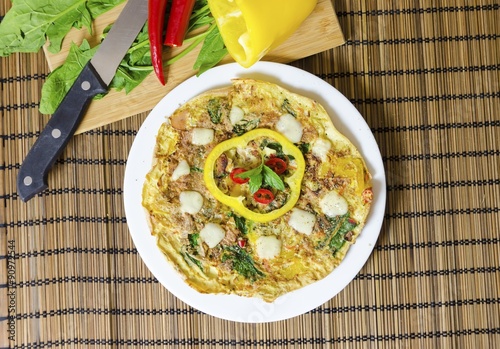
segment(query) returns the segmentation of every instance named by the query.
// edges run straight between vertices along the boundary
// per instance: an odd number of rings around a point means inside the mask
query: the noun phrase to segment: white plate
[[[307,312],[321,305],[339,293],[356,275],[365,263],[372,251],[377,240],[383,220],[386,196],[385,173],[379,149],[370,129],[363,118],[352,104],[338,91],[326,82],[307,72],[287,65],[267,62],[259,62],[247,70],[234,63],[220,66],[203,73],[200,77],[192,77],[182,83],[165,96],[153,109],[141,127],[131,148],[125,172],[124,187],[125,211],[130,232],[139,253],[147,266],[160,283],[181,300],[200,311],[223,319],[251,323],[271,322],[290,318]],[[374,201],[365,227],[339,267],[324,279],[303,288],[282,296],[272,303],[267,303],[259,299],[247,298],[231,295],[219,295],[201,294],[186,284],[181,277],[166,260],[156,245],[156,240],[151,235],[141,203],[141,195],[144,179],[151,166],[157,131],[169,115],[182,104],[206,90],[230,85],[231,79],[236,77],[249,77],[276,83],[291,91],[311,98],[322,104],[330,115],[336,128],[351,140],[365,158],[369,170],[373,176]]]

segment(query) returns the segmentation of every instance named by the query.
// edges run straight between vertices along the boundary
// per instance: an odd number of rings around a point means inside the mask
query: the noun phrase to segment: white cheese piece
[[[191,140],[193,145],[206,145],[210,143],[214,140],[214,131],[213,129],[203,128],[194,128],[192,131],[192,138]]]
[[[173,172],[171,177],[174,181],[178,179],[182,176],[190,174],[190,167],[187,161],[185,160],[181,160]]]
[[[330,217],[339,216],[337,215],[342,215],[348,212],[348,204],[346,200],[339,194],[335,191],[330,191],[321,198],[319,203],[320,207],[324,214]]]
[[[293,143],[297,143],[301,140],[303,132],[303,128],[301,123],[294,117],[290,114],[287,113],[282,115],[276,123],[276,127],[277,131],[281,133]]]
[[[331,148],[331,142],[328,140],[323,138],[319,138],[314,142],[311,150],[313,155],[317,157],[323,161],[325,161],[327,157],[327,155]]]
[[[179,199],[181,206],[180,208],[183,213],[195,214],[199,212],[203,205],[203,198],[201,194],[196,191],[184,191],[180,193]]]
[[[202,240],[204,242],[211,248],[215,247],[219,242],[223,240],[225,236],[225,232],[222,227],[218,224],[214,223],[207,223],[200,231],[200,237]]]
[[[230,121],[233,126],[243,119],[244,117],[244,111],[240,108],[236,106],[233,106],[231,109],[229,116]]]
[[[300,233],[307,235],[310,235],[316,222],[316,217],[314,214],[304,210],[295,208],[291,212],[290,219],[289,217],[288,223],[291,227]]]
[[[256,251],[260,258],[265,259],[272,259],[279,255],[281,251],[281,241],[274,236],[260,236],[256,241]]]

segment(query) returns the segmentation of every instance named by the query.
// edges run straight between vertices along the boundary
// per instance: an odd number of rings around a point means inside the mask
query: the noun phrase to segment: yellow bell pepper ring
[[[317,0],[208,0],[208,4],[229,53],[235,61],[247,69],[271,50],[279,45],[298,29],[302,22],[310,15],[317,3]]]
[[[304,175],[305,167],[305,161],[302,152],[292,143],[285,137],[279,133],[269,129],[260,128],[250,131],[238,137],[232,138],[216,145],[208,155],[205,161],[203,174],[205,183],[209,191],[219,202],[232,208],[235,212],[249,220],[261,223],[265,223],[280,217],[293,208],[299,198],[301,190],[301,183]],[[217,163],[221,155],[239,151],[244,152],[249,149],[249,143],[253,141],[259,142],[263,140],[269,141],[280,144],[283,153],[293,161],[293,167],[283,175],[283,181],[288,185],[286,202],[282,206],[267,212],[257,212],[244,205],[244,202],[247,198],[243,195],[232,196],[225,193],[218,187],[216,176]],[[242,184],[246,186],[249,184]]]

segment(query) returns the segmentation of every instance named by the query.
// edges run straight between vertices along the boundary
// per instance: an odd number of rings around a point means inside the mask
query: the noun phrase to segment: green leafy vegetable
[[[285,98],[281,106],[283,110],[284,110],[291,115],[295,117],[297,116],[296,112],[295,111],[291,106],[289,100]]]
[[[260,278],[265,277],[265,274],[256,267],[254,261],[250,255],[243,249],[237,246],[224,246],[224,252],[222,256],[222,262],[225,262],[229,260],[232,262],[232,267],[237,273],[250,280],[255,281]]]
[[[283,191],[285,188],[284,184],[282,180],[272,169],[265,165],[262,158],[261,164],[254,168],[239,174],[235,177],[243,178],[247,178],[251,179],[248,181],[250,193],[254,194],[262,185],[264,183],[273,188]]]
[[[199,233],[193,233],[188,235],[188,240],[190,244],[191,247],[194,248],[198,246],[199,244]]]
[[[125,0],[17,0],[12,2],[12,6],[0,23],[0,56],[7,56],[16,52],[37,52],[49,40],[48,50],[53,53],[59,52],[61,48],[61,42],[72,27],[80,28],[85,27],[90,31],[92,30],[92,21],[98,16],[123,2]]]
[[[193,69],[198,70],[197,76],[201,75],[204,72],[213,67],[221,61],[228,53],[217,26],[213,25],[212,26],[205,39],[202,47],[194,64]]]
[[[75,44],[71,45],[69,53],[64,64],[54,70],[47,78],[42,88],[42,95],[39,109],[41,113],[48,114],[54,113],[64,97],[69,90],[87,62],[89,61],[97,50],[99,46],[99,44],[92,49],[86,40],[79,47]],[[110,84],[110,87],[118,91],[123,90],[128,93],[142,82],[152,70],[147,29],[145,25],[121,62],[113,79]],[[103,35],[106,35],[109,31],[108,27]],[[102,98],[102,95],[95,97]]]
[[[245,235],[248,233],[248,229],[246,225],[246,219],[243,217],[237,215],[232,212],[230,213],[230,217],[233,217],[236,226],[241,233]]]
[[[204,269],[202,264],[201,261],[200,261],[186,252],[180,252],[183,257],[188,263],[190,262],[194,264],[203,272],[204,272]]]
[[[281,191],[285,190],[285,187],[283,182],[279,175],[270,168],[264,164],[263,168],[263,172],[264,182],[273,188],[274,188]]]
[[[232,130],[235,134],[239,136],[251,130],[256,128],[259,125],[260,119],[247,120],[243,119],[234,125]]]
[[[297,146],[301,152],[305,155],[309,152],[311,147],[309,143],[298,143]]]
[[[190,169],[193,172],[203,173],[203,169],[195,166],[191,166]]]
[[[330,248],[334,254],[343,246],[346,240],[345,239],[346,234],[351,231],[357,226],[357,222],[354,221],[348,218],[346,218],[336,233],[332,238],[330,241],[329,246]]]
[[[84,67],[94,54],[97,48],[91,49],[89,44],[85,39],[79,48],[75,43],[72,43],[66,60],[64,64],[54,70],[47,78],[42,88],[42,92],[39,109],[40,112],[46,114],[51,114],[55,111],[62,100],[73,84]]]
[[[207,105],[208,113],[209,115],[212,122],[212,123],[216,124],[220,123],[221,119],[222,112],[221,108],[222,108],[220,101],[218,98],[211,98],[208,102],[208,107]]]
[[[322,248],[328,245],[334,255],[342,247],[346,241],[345,238],[346,234],[353,230],[358,224],[357,222],[350,218],[350,214],[346,213],[345,215],[332,217],[333,218],[327,217],[327,221],[331,224],[325,228],[326,233],[326,237],[318,244],[317,248]]]

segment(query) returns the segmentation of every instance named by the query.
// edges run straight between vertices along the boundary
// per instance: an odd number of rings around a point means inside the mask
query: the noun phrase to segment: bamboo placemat
[[[380,238],[371,257],[355,279],[341,293],[317,309],[293,319],[267,324],[243,324],[221,320],[201,313],[176,299],[155,280],[143,263],[130,238],[124,214],[122,185],[127,153],[146,113],[74,137],[49,177],[49,190],[25,204],[16,195],[15,180],[20,163],[48,119],[37,111],[41,86],[48,72],[43,53],[0,58],[1,93],[0,210],[0,348],[96,347],[277,348],[497,348],[500,341],[500,173],[500,25],[499,1],[333,1],[347,44],[293,63],[323,79],[344,93],[365,117],[381,149],[387,174],[388,202]],[[4,15],[10,2],[1,1],[0,16]]]

